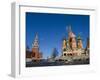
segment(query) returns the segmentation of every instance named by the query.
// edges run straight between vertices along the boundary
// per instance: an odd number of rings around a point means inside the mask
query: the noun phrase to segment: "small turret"
[[[90,48],[89,39],[88,37],[87,39],[87,44],[86,48]]]
[[[69,40],[66,40],[67,51],[68,50],[70,49]]]
[[[83,47],[81,36],[79,35],[77,38],[77,47],[78,49],[82,49]]]
[[[85,51],[86,51],[86,55],[89,55],[90,50],[89,47],[90,49],[89,38],[87,38],[87,43]]]
[[[65,51],[66,51],[67,45],[66,47],[66,42],[67,44],[65,37],[63,40],[62,46],[62,50]]]

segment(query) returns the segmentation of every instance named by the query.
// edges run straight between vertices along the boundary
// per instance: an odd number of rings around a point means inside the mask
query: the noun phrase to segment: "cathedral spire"
[[[70,48],[75,49],[76,47],[76,37],[74,33],[73,33],[71,29],[71,25],[69,25],[68,28],[68,37]]]
[[[68,28],[68,33],[71,32],[72,32],[71,27],[71,25],[69,25]]]
[[[34,41],[32,45],[33,48],[39,48],[39,46],[38,35],[36,33]]]
[[[68,34],[69,38],[75,38],[76,37],[74,33],[72,32],[71,25],[69,25],[67,29],[68,30]]]

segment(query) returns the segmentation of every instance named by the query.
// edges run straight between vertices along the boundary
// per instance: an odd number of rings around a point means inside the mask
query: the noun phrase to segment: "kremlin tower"
[[[38,39],[38,35],[36,34],[35,38],[32,45],[32,52],[35,53],[39,53],[39,44]]]
[[[39,46],[38,35],[36,34],[35,38],[32,45],[32,50],[29,50],[27,47],[26,52],[26,62],[36,61],[40,61],[42,58],[42,54],[39,50]]]
[[[42,53],[39,52],[39,46],[38,35],[36,34],[35,38],[32,45],[32,56],[34,60],[40,60],[42,57]]]

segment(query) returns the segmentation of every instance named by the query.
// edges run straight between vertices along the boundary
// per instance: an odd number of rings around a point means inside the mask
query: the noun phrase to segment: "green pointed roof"
[[[78,40],[82,40],[81,36],[79,34],[77,38]]]
[[[66,42],[68,43],[69,41],[67,38]]]

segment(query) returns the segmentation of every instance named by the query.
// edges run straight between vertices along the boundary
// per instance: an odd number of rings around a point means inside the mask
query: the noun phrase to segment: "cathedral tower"
[[[87,40],[87,46],[85,47],[90,48],[89,39],[88,37]]]
[[[69,43],[71,48],[74,49],[77,47],[76,44],[76,37],[74,33],[72,32],[71,27],[70,25],[68,28],[68,37]]]
[[[62,50],[65,51],[66,51],[67,46],[66,45],[66,39],[64,37],[62,45]]]
[[[83,47],[81,36],[79,35],[77,38],[77,45],[78,49],[82,49]]]

